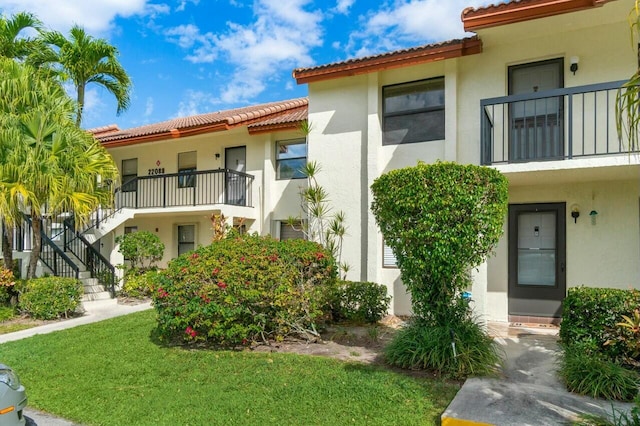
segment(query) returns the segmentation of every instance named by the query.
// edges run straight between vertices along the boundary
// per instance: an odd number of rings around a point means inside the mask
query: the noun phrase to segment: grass
[[[324,358],[289,354],[196,350],[162,347],[149,339],[156,322],[154,310],[140,313],[0,345],[2,361],[12,366],[20,375],[27,389],[30,406],[88,425],[241,425],[245,424],[284,425],[387,424],[426,425],[439,423],[439,418],[459,387],[442,381],[414,377],[373,366]]]
[[[13,332],[35,327],[42,324],[36,322],[30,323],[16,323],[8,322],[4,323],[0,322],[0,335]]]

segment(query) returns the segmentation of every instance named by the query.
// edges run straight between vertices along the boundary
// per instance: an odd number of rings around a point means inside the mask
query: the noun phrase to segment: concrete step
[[[91,272],[89,271],[84,270],[79,272],[79,278],[82,282],[83,281],[86,279],[92,279],[91,276]]]
[[[88,302],[98,301],[113,300],[117,303],[117,299],[112,299],[110,293],[106,291],[100,291],[102,292],[94,293],[87,293],[83,294],[81,300],[83,303]]]
[[[99,282],[97,278],[81,278],[80,280],[83,284],[85,286],[94,286],[99,284]]]
[[[94,285],[86,285],[86,284],[83,286],[84,290],[84,294],[92,294],[99,293],[105,291],[104,286],[98,284]]]

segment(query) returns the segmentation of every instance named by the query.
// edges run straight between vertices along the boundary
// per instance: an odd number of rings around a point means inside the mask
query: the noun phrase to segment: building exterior
[[[115,190],[115,210],[103,213],[100,226],[90,231],[100,240],[102,254],[114,264],[120,264],[123,260],[117,249],[115,238],[125,233],[144,230],[157,234],[166,246],[161,266],[182,253],[211,242],[213,234],[210,216],[223,213],[229,225],[239,227],[244,232],[279,235],[300,235],[286,223],[288,217],[300,215],[299,191],[305,180],[298,170],[306,160],[306,139],[299,126],[307,114],[307,99],[302,98],[183,118],[126,130],[109,128],[93,129],[94,133],[111,155],[120,169],[123,184]]]
[[[309,159],[331,166],[332,171],[320,176],[321,183],[347,214],[347,235],[343,256],[352,267],[351,278],[387,284],[395,314],[410,314],[410,301],[370,211],[372,196],[369,188],[375,178],[392,169],[415,165],[418,160],[430,163],[440,160],[489,165],[503,172],[509,180],[509,215],[505,222],[505,232],[493,256],[474,273],[473,299],[477,311],[490,320],[526,322],[552,321],[560,315],[560,303],[569,287],[582,285],[624,288],[638,287],[640,275],[640,231],[639,226],[640,164],[637,154],[630,155],[617,138],[614,115],[616,88],[637,69],[637,56],[629,41],[628,15],[634,1],[522,0],[462,11],[463,28],[476,34],[471,37],[293,71],[297,83],[309,85],[309,119],[313,129],[309,136]]]
[[[316,178],[329,194],[334,207],[346,213],[347,234],[343,247],[343,258],[350,266],[349,279],[384,283],[393,297],[391,312],[410,315],[410,299],[402,283],[391,251],[386,247],[370,210],[372,181],[388,170],[441,160],[495,167],[509,178],[509,215],[505,218],[504,235],[491,259],[474,271],[472,294],[476,311],[490,321],[551,322],[558,318],[567,288],[580,285],[621,288],[640,286],[640,158],[617,139],[614,109],[617,88],[637,70],[637,56],[629,41],[628,16],[633,0],[521,0],[462,11],[462,22],[470,37],[292,71],[298,83],[308,85],[309,97],[189,117],[122,131],[112,126],[92,130],[121,168],[122,185],[115,190],[115,209],[97,212],[97,224],[83,231],[84,239],[111,265],[123,263],[114,238],[139,229],[156,233],[167,246],[162,263],[211,240],[211,214],[223,213],[230,223],[245,230],[284,238],[301,236],[284,221],[300,214],[299,188],[306,183],[297,169],[308,160],[317,161],[324,169]],[[307,137],[299,128],[307,116],[312,129]]]

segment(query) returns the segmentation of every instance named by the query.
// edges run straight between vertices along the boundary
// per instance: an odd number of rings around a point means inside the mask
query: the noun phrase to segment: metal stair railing
[[[59,276],[79,279],[80,268],[65,254],[63,250],[58,247],[55,242],[51,240],[44,230],[44,226],[42,226],[40,231],[42,244],[41,247],[40,260],[52,271],[55,276]],[[29,233],[33,233],[32,221],[31,217],[25,214],[23,218]]]
[[[91,274],[91,278],[97,278],[99,283],[104,286],[106,290],[110,292],[111,297],[115,297],[115,282],[116,280],[115,267],[97,250],[93,246],[81,233],[76,230],[73,218],[64,219],[64,250],[72,253],[86,268]]]

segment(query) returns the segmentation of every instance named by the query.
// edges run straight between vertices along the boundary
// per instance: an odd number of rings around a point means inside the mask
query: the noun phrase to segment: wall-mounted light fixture
[[[570,70],[575,76],[576,71],[578,70],[579,58],[578,56],[572,56],[570,59]]]
[[[571,211],[571,216],[574,220],[574,223],[577,223],[577,220],[580,215],[579,208],[578,206],[572,206]]]
[[[220,153],[215,153],[215,158],[218,159],[220,158]]]
[[[597,211],[593,210],[589,213],[591,220],[591,224],[595,226],[596,224],[596,220],[598,213]]]

